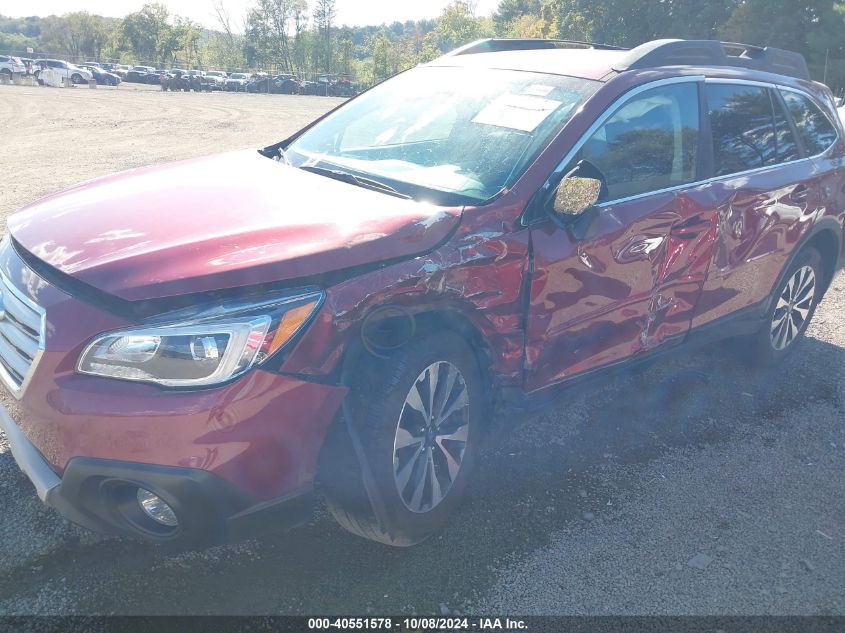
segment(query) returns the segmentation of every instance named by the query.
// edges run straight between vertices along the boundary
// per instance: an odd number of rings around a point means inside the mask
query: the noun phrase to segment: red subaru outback
[[[43,199],[12,217],[1,251],[0,378],[16,404],[0,416],[13,453],[45,502],[81,526],[157,541],[206,544],[238,538],[259,528],[303,522],[318,489],[341,524],[356,534],[395,545],[413,545],[437,529],[460,502],[494,403],[533,407],[583,377],[707,339],[743,336],[749,356],[762,364],[783,360],[801,337],[842,259],[845,198],[845,138],[829,89],[810,80],[803,57],[790,52],[701,41],[658,40],[630,50],[552,41],[487,40],[474,44],[381,84],[282,142],[259,151],[233,153],[106,177]]]

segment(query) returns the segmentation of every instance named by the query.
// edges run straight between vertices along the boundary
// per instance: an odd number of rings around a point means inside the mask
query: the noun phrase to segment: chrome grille
[[[23,391],[38,359],[43,349],[44,337],[44,311],[15,288],[1,272],[0,275],[0,376],[5,384],[18,397]]]

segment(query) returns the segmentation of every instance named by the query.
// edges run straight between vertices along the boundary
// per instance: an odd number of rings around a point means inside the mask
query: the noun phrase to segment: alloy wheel
[[[459,473],[466,450],[469,430],[469,395],[466,383],[459,369],[450,362],[440,361],[432,364],[420,373],[407,395],[400,414],[395,435],[393,456],[395,485],[403,502],[410,512],[423,513],[432,510],[446,497]]]
[[[778,351],[784,350],[798,337],[807,321],[815,299],[816,289],[816,276],[813,268],[809,266],[803,266],[794,273],[787,283],[778,299],[772,319],[770,331],[770,338],[773,348]]]

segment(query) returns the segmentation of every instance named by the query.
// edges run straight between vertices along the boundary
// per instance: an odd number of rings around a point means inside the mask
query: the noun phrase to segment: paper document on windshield
[[[496,99],[480,112],[471,122],[475,123],[484,124],[527,132],[532,132],[560,106],[561,102],[537,96],[507,94]]]

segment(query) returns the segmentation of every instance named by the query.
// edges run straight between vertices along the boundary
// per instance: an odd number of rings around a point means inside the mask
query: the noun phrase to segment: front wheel
[[[71,78],[72,83],[76,85],[80,84],[84,81],[83,80],[82,76],[78,74],[73,74]]]
[[[789,355],[806,331],[824,292],[824,270],[821,256],[816,249],[810,247],[803,250],[796,258],[774,292],[763,326],[752,341],[752,353],[749,359],[753,366],[763,367],[778,363]]]
[[[353,426],[360,438],[361,454],[356,453],[351,437],[342,420],[333,429],[327,441],[321,472],[330,511],[342,527],[357,535],[394,546],[409,546],[420,542],[442,527],[462,500],[477,451],[486,407],[478,362],[472,350],[461,337],[448,332],[437,336],[416,340],[406,345],[401,354],[382,361],[371,360],[360,370],[350,398]],[[362,474],[361,457],[372,475],[369,493]],[[370,497],[375,491],[380,499],[380,516],[376,516]]]

